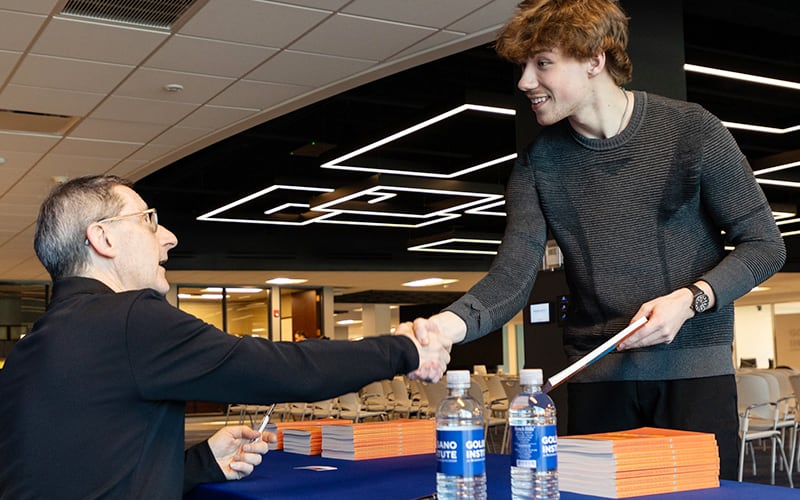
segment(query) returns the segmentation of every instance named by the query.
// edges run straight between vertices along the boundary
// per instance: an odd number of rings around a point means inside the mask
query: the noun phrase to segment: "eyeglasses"
[[[150,208],[140,212],[129,214],[122,215],[111,217],[98,221],[98,223],[103,223],[116,221],[139,216],[144,216],[151,230],[155,233],[158,229],[158,219],[157,212],[155,208]]]

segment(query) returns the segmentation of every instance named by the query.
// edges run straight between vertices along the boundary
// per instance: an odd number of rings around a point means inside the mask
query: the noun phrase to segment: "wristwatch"
[[[707,310],[709,306],[710,300],[707,294],[701,289],[693,284],[689,284],[691,285],[686,286],[693,294],[693,299],[692,303],[690,307],[696,313],[701,313]]]

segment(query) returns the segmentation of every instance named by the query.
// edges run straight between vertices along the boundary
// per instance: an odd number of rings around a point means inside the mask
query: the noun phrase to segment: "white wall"
[[[735,306],[735,334],[733,358],[735,367],[739,367],[739,360],[743,358],[756,358],[758,368],[768,368],[770,359],[775,360],[773,314],[773,305],[767,303],[766,305],[740,306]]]

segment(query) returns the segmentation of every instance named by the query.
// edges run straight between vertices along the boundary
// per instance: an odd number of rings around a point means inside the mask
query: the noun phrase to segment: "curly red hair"
[[[500,56],[514,63],[523,63],[536,52],[558,48],[567,55],[579,59],[587,59],[601,52],[606,53],[606,68],[617,85],[621,85],[630,81],[632,74],[632,64],[626,51],[628,39],[628,18],[616,0],[526,0],[519,4],[514,14],[497,37],[495,48]]]

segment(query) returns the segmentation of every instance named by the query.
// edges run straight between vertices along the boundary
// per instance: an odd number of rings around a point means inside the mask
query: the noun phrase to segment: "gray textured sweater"
[[[734,139],[716,117],[697,105],[636,91],[632,120],[622,133],[609,139],[589,139],[574,132],[566,120],[545,129],[517,160],[506,190],[507,226],[499,252],[488,274],[448,309],[467,322],[467,342],[501,327],[526,304],[542,257],[549,227],[563,252],[572,308],[564,334],[565,351],[572,362],[624,327],[643,302],[669,293],[701,278],[712,286],[717,299],[715,309],[687,321],[671,344],[611,354],[575,377],[574,381],[659,380],[712,376],[732,373],[733,301],[779,270],[785,261],[785,248],[765,197]]]

